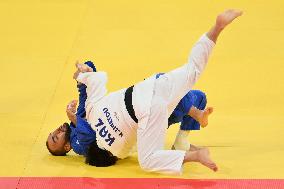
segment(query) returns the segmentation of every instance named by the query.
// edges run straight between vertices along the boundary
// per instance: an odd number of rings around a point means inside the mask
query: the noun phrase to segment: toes
[[[243,12],[240,10],[234,10],[234,11],[237,16],[241,16]]]
[[[217,165],[214,163],[205,163],[202,165],[204,165],[210,169],[216,172],[218,169]]]
[[[218,167],[217,166],[213,169],[216,173],[218,171]]]
[[[215,172],[219,170],[217,169],[219,168],[215,167],[210,168]]]
[[[211,169],[216,172],[218,169],[217,165],[215,163],[213,164],[212,164],[208,167]]]
[[[241,10],[233,9],[229,9],[225,12],[229,13],[233,13],[237,15],[241,15],[242,13],[242,11]]]
[[[208,107],[208,111],[210,115],[213,111],[214,110],[213,107]]]
[[[209,107],[205,109],[204,112],[204,113],[209,114],[211,114],[213,111],[213,107]]]
[[[217,170],[218,172],[218,168],[216,164],[215,163],[212,169],[212,170],[216,172]]]

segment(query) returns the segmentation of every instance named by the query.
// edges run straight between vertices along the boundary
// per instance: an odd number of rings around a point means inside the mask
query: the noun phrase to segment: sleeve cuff
[[[177,163],[177,165],[179,168],[180,169],[176,172],[179,176],[180,175],[183,173],[183,163],[185,156],[186,151],[178,150],[180,152],[181,156],[181,157]]]
[[[77,78],[76,79],[78,82],[86,84],[85,83],[84,78],[86,78],[86,74],[88,73],[79,73]]]
[[[214,47],[216,44],[210,39],[209,38],[207,35],[207,33],[206,33],[201,36],[201,40],[206,41],[206,43],[207,43],[212,47]]]

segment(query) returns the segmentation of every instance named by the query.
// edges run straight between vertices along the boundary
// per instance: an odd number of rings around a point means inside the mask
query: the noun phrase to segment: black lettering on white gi
[[[97,127],[104,125],[102,124],[104,124],[101,118],[98,119],[99,123],[94,126]]]
[[[107,120],[110,126],[113,128],[115,127],[113,123],[112,119],[110,115],[110,113],[109,113],[107,108],[104,108],[103,111],[105,114],[107,118]]]
[[[108,142],[108,144],[110,147],[115,140],[115,138],[110,136],[112,135],[110,134],[109,132],[108,137],[109,138],[105,139],[105,142]]]
[[[109,133],[108,132],[106,128],[106,126],[104,126],[104,128],[103,126],[99,132],[99,135],[104,138],[105,137],[107,137],[105,136]]]
[[[110,113],[109,113],[107,108],[104,108],[103,110],[107,118],[110,117]]]
[[[110,113],[109,112],[105,112],[107,118],[110,117]]]
[[[103,111],[105,115],[110,126],[111,128],[112,126],[113,131],[117,133],[118,132],[120,132],[119,136],[123,137],[121,136],[123,136],[122,132],[118,129],[119,128],[115,126],[113,122],[112,118],[109,112],[108,108],[103,108]],[[117,114],[116,111],[115,114]]]
[[[108,122],[112,128],[114,127],[111,117],[109,117],[107,118]]]

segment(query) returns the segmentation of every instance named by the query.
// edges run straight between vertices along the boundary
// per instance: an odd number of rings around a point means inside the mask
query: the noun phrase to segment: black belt
[[[135,117],[135,113],[132,102],[132,97],[133,87],[135,86],[132,86],[128,88],[127,89],[125,93],[125,97],[124,99],[126,107],[126,108],[131,118],[137,123],[138,123],[138,120],[136,116]]]

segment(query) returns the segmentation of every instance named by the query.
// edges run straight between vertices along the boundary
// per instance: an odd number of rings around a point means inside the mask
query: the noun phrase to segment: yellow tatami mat
[[[239,8],[245,13],[221,34],[207,68],[202,77],[194,88],[206,92],[209,104],[215,108],[207,128],[191,133],[189,140],[194,144],[209,147],[213,158],[219,166],[219,171],[215,173],[195,163],[184,165],[184,174],[177,178],[284,178],[283,168],[284,164],[284,78],[284,56],[283,52],[284,38],[284,2],[280,0],[262,1],[214,1],[210,0],[192,1],[136,1],[124,0],[120,1],[30,0],[22,1],[18,0],[0,1],[1,41],[0,72],[1,88],[0,99],[1,147],[0,176],[46,176],[111,177],[173,177],[166,175],[147,173],[140,169],[137,160],[137,153],[127,159],[120,161],[114,166],[106,168],[96,168],[84,164],[84,158],[71,153],[65,157],[52,157],[45,148],[46,138],[49,132],[68,119],[64,111],[68,102],[77,98],[76,83],[72,78],[75,61],[93,60],[98,69],[109,73],[108,90],[112,91],[129,86],[155,73],[168,71],[186,62],[190,50],[195,41],[213,25],[217,14],[228,8]],[[175,125],[168,130],[167,149],[172,145],[179,125]]]

